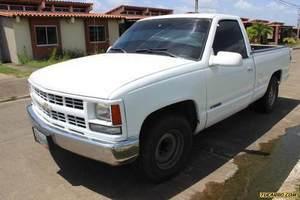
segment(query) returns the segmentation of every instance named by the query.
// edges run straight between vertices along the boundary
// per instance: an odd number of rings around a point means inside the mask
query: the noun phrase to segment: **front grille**
[[[37,95],[46,101],[57,105],[64,106],[64,105],[68,107],[82,110],[84,109],[83,105],[83,101],[79,99],[77,99],[56,95],[42,91],[39,89],[34,87],[33,90]]]
[[[40,111],[44,113],[47,117],[56,121],[62,122],[68,124],[82,128],[86,128],[86,122],[84,118],[76,116],[69,114],[66,110],[66,113],[55,111],[51,105],[51,104],[55,104],[64,107],[83,110],[84,109],[82,100],[65,97],[48,93],[36,88],[33,88],[33,92],[42,99],[45,101],[43,101],[33,97],[32,100],[33,102]],[[49,102],[50,107],[46,106],[42,106],[47,102]],[[58,126],[57,123],[53,123],[53,124]]]
[[[52,111],[51,110],[51,115],[52,119],[54,119],[59,121],[66,122],[65,114],[60,112]]]
[[[66,97],[65,100],[65,105],[68,107],[79,109],[81,109],[82,111],[83,107],[83,101],[81,100],[70,98]]]
[[[45,100],[48,101],[47,95],[48,94],[36,88],[34,88],[35,93],[40,97]]]
[[[86,128],[86,126],[84,118],[72,116],[73,115],[68,115],[68,121],[70,124],[84,128]]]
[[[55,104],[59,105],[63,105],[63,97],[57,95],[49,94],[48,93],[49,102]]]

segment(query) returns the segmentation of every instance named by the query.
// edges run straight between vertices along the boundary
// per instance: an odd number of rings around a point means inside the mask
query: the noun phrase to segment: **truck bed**
[[[288,75],[288,67],[290,62],[291,56],[289,48],[285,46],[265,45],[251,45],[252,50],[252,54],[256,68],[256,73],[255,78],[256,76],[255,87],[255,95],[254,99],[260,98],[265,92],[267,88],[272,74],[276,71],[281,70],[281,81],[287,79]]]
[[[279,45],[265,45],[255,44],[251,44],[251,48],[253,53],[257,53],[262,52],[269,51],[282,48],[286,48],[285,46]]]

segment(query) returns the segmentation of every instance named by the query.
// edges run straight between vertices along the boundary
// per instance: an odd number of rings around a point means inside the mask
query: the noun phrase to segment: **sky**
[[[297,25],[297,9],[289,7],[279,3],[275,0],[199,0],[199,4],[200,12],[208,12],[230,14],[237,15],[241,17],[245,17],[253,19],[264,19],[274,21],[284,22],[288,25]],[[194,10],[194,0],[75,0],[77,1],[90,2],[94,3],[94,10],[97,12],[104,12],[109,10],[119,5],[124,4],[128,5],[149,6],[154,7],[169,8],[174,9],[175,13],[183,13]],[[285,0],[295,4],[300,4],[300,0]]]

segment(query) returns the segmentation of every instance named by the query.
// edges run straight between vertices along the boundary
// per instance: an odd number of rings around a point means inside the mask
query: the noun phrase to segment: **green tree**
[[[257,41],[256,42],[257,34],[256,30],[250,27],[248,27],[247,30],[248,37],[251,43],[256,43]]]
[[[261,44],[264,40],[265,39],[267,38],[268,34],[272,34],[273,32],[273,28],[265,24],[261,23],[254,23],[253,25],[247,28],[247,30],[248,36],[251,42],[256,42]]]

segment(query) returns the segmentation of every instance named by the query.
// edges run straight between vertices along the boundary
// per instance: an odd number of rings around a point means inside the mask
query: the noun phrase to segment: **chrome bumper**
[[[28,114],[32,122],[32,126],[37,129],[46,136],[51,137],[54,143],[63,148],[77,154],[99,161],[112,165],[119,165],[124,163],[128,161],[134,160],[137,156],[139,151],[139,140],[128,140],[116,143],[109,143],[101,141],[96,140],[92,140],[84,136],[79,136],[67,131],[63,130],[50,126],[44,122],[37,116],[33,110],[32,105],[28,105],[27,110]]]

